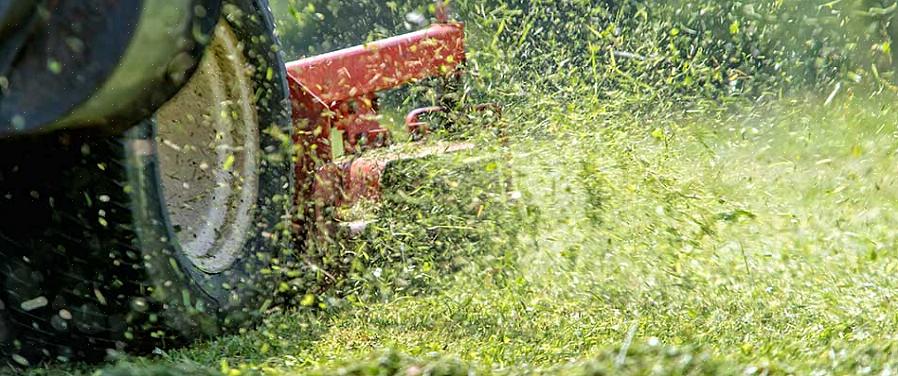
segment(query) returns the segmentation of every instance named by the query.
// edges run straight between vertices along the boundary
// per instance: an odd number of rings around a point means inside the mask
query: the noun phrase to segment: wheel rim
[[[259,125],[254,106],[251,70],[243,51],[243,45],[226,21],[221,21],[215,30],[214,37],[197,71],[183,90],[157,112],[157,142],[159,154],[159,165],[166,208],[181,251],[196,267],[208,273],[219,273],[228,269],[239,257],[250,234],[254,211],[258,196],[259,150]]]

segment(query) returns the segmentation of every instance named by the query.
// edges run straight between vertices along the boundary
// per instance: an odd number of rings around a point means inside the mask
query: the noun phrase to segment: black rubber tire
[[[243,248],[243,253],[230,269],[217,274],[206,274],[178,252],[177,238],[167,217],[155,150],[154,123],[148,120],[118,137],[87,129],[0,141],[0,353],[8,365],[27,366],[46,360],[99,360],[117,352],[141,353],[252,324],[268,307],[279,283],[279,275],[269,272],[272,263],[291,247],[288,212],[292,209],[293,167],[289,156],[291,125],[285,71],[276,41],[267,0],[228,0],[232,11],[224,16],[245,44],[246,56],[255,67],[252,80],[258,101],[255,106],[262,129],[279,128],[278,132],[261,132],[259,140],[266,155],[260,159],[259,198],[254,214],[254,232]]]
[[[110,133],[120,133],[148,116],[177,92],[194,70],[220,14],[222,0],[165,0],[116,0],[41,1],[29,0],[32,10],[26,19],[15,22],[24,24],[0,37],[0,138],[25,134],[34,134],[78,127],[99,127]]]

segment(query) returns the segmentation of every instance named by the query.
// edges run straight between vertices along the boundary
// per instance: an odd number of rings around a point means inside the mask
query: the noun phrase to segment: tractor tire
[[[10,366],[25,367],[44,361],[101,360],[122,352],[141,353],[186,343],[196,338],[218,335],[253,323],[268,310],[281,279],[276,272],[291,246],[289,214],[293,204],[293,167],[291,161],[291,128],[286,75],[275,36],[267,0],[226,0],[213,39],[199,67],[184,89],[149,119],[118,136],[87,128],[0,141],[0,354]]]
[[[89,127],[102,128],[111,133],[120,133],[147,117],[176,93],[191,75],[204,53],[211,31],[219,20],[222,0],[85,0],[71,1],[1,0],[0,5],[0,137],[16,135],[46,133],[56,130]]]

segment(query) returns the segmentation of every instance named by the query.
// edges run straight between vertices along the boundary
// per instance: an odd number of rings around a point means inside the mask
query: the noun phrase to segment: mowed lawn
[[[513,229],[511,238],[484,243],[482,253],[456,273],[446,273],[429,282],[426,291],[410,294],[394,291],[366,299],[348,299],[327,310],[302,309],[276,313],[260,329],[148,358],[123,359],[100,370],[114,374],[216,373],[237,374],[356,374],[360,375],[483,374],[789,374],[889,374],[898,370],[898,274],[898,115],[885,100],[868,101],[846,98],[827,104],[817,99],[785,100],[744,111],[689,113],[675,117],[655,116],[649,119],[612,112],[599,105],[550,114],[512,108],[509,117],[521,131],[534,130],[533,137],[516,136],[501,154],[513,172],[515,212],[496,220],[500,226]],[[37,374],[99,372],[86,366],[33,370]]]

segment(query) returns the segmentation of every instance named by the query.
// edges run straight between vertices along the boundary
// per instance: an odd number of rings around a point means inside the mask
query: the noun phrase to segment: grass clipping
[[[363,238],[313,255],[318,270],[302,276],[333,287],[316,291],[303,281],[284,286],[284,294],[301,298],[299,309],[275,308],[261,328],[150,359],[131,359],[106,371],[170,375],[192,365],[222,374],[462,375],[727,374],[887,374],[898,368],[894,339],[898,318],[894,313],[896,255],[896,118],[890,30],[895,6],[868,1],[702,1],[640,2],[460,0],[453,3],[468,29],[469,56],[466,100],[503,102],[508,144],[475,138],[480,152],[495,158],[472,163],[462,155],[399,166],[388,178],[396,188],[374,212],[377,219]],[[309,20],[345,16],[339,3],[273,1],[274,8],[292,9],[279,22],[305,30]],[[411,20],[410,14],[429,15],[428,3],[360,1],[375,14]],[[377,33],[393,34],[418,27],[396,21]],[[507,200],[509,178],[520,197],[515,203]]]

